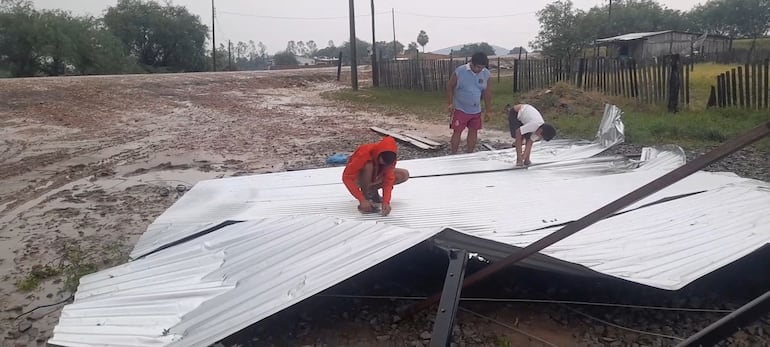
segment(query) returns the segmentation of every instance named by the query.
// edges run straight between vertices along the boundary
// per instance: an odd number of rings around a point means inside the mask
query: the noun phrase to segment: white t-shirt
[[[522,104],[517,114],[517,118],[523,125],[519,128],[522,135],[530,133],[534,133],[540,126],[544,124],[544,120],[542,116],[539,111],[532,106],[528,104]]]

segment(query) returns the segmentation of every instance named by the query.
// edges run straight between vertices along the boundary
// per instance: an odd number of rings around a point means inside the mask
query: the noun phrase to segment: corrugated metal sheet
[[[226,220],[247,219],[254,215],[245,212],[253,206],[252,202],[273,203],[272,195],[300,194],[283,200],[282,210],[288,215],[317,213],[343,217],[360,217],[355,209],[350,211],[350,197],[341,184],[342,167],[307,170],[229,178],[225,180],[209,180],[199,182],[175,204],[160,216],[140,239],[131,254],[131,258],[137,258],[169,243]],[[564,179],[571,176],[585,176],[614,169],[623,164],[612,158],[605,158],[586,162],[582,161],[602,152],[624,140],[624,126],[622,120],[622,111],[616,106],[607,104],[594,141],[554,140],[533,146],[531,157],[534,163],[553,163],[541,167],[554,173],[553,179]],[[474,171],[487,171],[509,169],[515,166],[516,156],[514,148],[495,151],[431,158],[400,161],[398,166],[408,169],[412,177],[453,174]],[[333,197],[326,206],[317,206],[318,199],[326,199],[326,193]],[[411,182],[424,182],[429,178],[413,178]],[[543,180],[552,176],[536,175]],[[445,186],[437,190],[444,191]]]
[[[228,226],[187,242],[126,264],[83,277],[73,304],[65,306],[50,343],[65,346],[206,346],[340,282],[413,246],[436,234],[438,230],[410,230],[375,222],[348,221],[322,216],[305,216],[253,220]]]
[[[465,247],[491,260],[501,257],[651,181],[685,162],[683,151],[677,147],[644,149],[640,160],[590,157],[606,148],[598,141],[581,145],[565,143],[537,146],[542,165],[520,170],[414,178],[395,188],[391,216],[360,215],[355,202],[340,182],[341,168],[241,177],[200,182],[153,223],[131,254],[135,261],[82,278],[74,304],[65,307],[51,343],[69,346],[124,345],[131,346],[176,345],[205,346],[279,311],[433,236],[434,243],[447,247]],[[757,249],[770,241],[770,184],[730,174],[699,172],[629,207],[625,212],[600,222],[528,259],[526,266],[585,275],[606,275],[665,289],[676,289]],[[400,162],[402,166],[422,176],[513,167],[513,152],[505,151]],[[622,123],[616,122],[598,133],[623,132]],[[202,233],[230,219],[247,221]]]
[[[626,41],[630,41],[658,35],[671,32],[671,30],[664,30],[666,31],[646,32],[630,33],[612,37],[607,38],[597,39],[596,42],[609,42]]]

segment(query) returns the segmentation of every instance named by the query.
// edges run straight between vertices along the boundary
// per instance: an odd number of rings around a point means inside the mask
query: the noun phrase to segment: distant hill
[[[457,45],[445,48],[438,50],[432,51],[432,53],[448,55],[453,50],[457,51],[461,49],[464,45],[465,44],[460,44],[462,45]],[[495,51],[496,55],[507,55],[510,50],[510,49],[499,46],[492,44],[489,45],[492,46]]]

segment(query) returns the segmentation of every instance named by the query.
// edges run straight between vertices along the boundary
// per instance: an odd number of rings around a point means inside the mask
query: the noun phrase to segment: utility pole
[[[350,31],[351,67],[351,82],[353,90],[358,90],[357,65],[356,47],[355,22],[354,0],[349,0],[349,9]]]
[[[212,69],[215,73],[217,69],[216,56],[216,47],[215,26],[215,8],[214,1],[216,0],[212,0],[212,38],[213,42],[212,51],[213,67]]]
[[[397,59],[397,46],[396,42],[395,23],[394,8],[392,8],[392,19],[393,39],[394,57],[394,61],[398,60]]]
[[[231,72],[232,70],[232,53],[231,51],[232,47],[231,40],[228,40],[228,67]]]
[[[375,27],[375,13],[374,0],[370,0],[371,5],[372,25],[372,38],[371,61],[372,77],[373,87],[379,87],[379,83],[378,64],[376,56],[376,50]]]

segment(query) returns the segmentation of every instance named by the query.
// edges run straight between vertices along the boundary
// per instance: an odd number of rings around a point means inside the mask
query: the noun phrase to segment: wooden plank
[[[745,87],[744,92],[746,99],[746,108],[751,108],[752,106],[751,101],[750,80],[750,68],[748,63],[747,62],[744,66],[744,71]]]
[[[730,71],[725,71],[724,76],[725,93],[725,106],[731,106],[734,104],[732,103],[733,97],[731,93],[730,95]]]
[[[685,78],[686,84],[685,91],[686,97],[685,102],[688,107],[689,107],[690,101],[690,72],[693,67],[691,64],[689,69],[685,69]]]
[[[424,143],[419,141],[388,130],[373,126],[369,128],[374,131],[383,135],[390,136],[398,140],[409,143],[421,149],[428,150],[432,150],[437,148]]]
[[[769,90],[770,84],[770,59],[765,59],[764,64],[764,104],[765,108],[770,109],[770,88]]]
[[[737,68],[737,73],[738,81],[737,85],[738,89],[739,105],[741,108],[745,107],[745,102],[744,85],[743,80],[744,76],[743,71],[743,67],[739,66]]]
[[[738,104],[737,99],[738,101],[737,90],[736,69],[732,68],[730,72],[730,82],[731,88],[730,92],[731,96],[731,105],[734,106],[738,106]]]
[[[409,133],[403,133],[404,136],[411,138],[420,142],[422,142],[430,146],[442,146],[443,144],[423,137]]]
[[[753,108],[758,109],[757,105],[758,103],[757,83],[757,64],[752,64],[752,74],[751,72],[752,78],[752,102]]]

